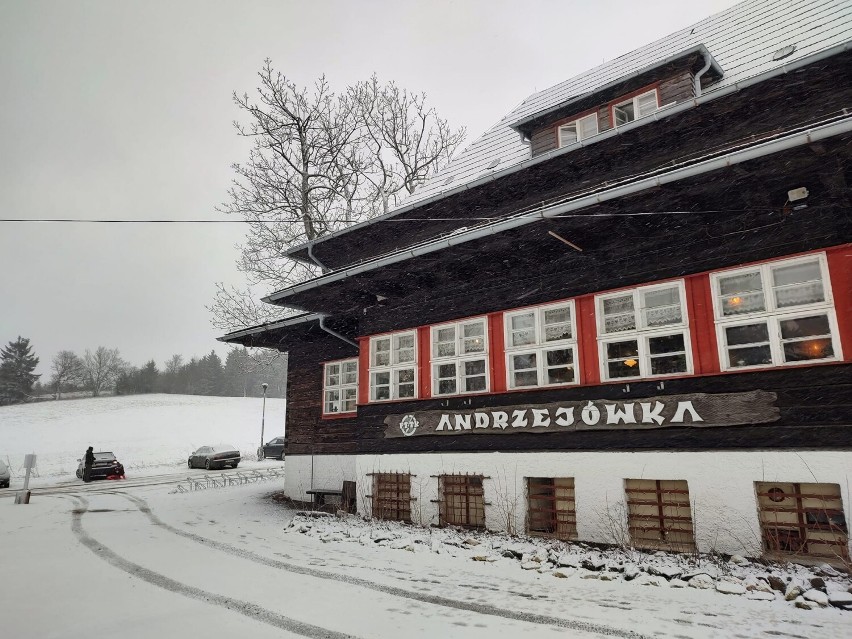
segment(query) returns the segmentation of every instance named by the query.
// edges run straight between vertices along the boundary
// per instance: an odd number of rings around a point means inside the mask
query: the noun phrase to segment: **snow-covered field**
[[[90,444],[96,450],[112,451],[124,465],[129,475],[185,466],[188,454],[200,446],[227,442],[239,448],[245,457],[254,458],[260,439],[262,400],[257,398],[214,397],[157,394],[147,395],[92,398],[0,407],[0,459],[8,459],[13,476],[21,476],[24,454],[36,452],[38,476],[44,478],[73,477],[78,461]],[[266,399],[265,441],[284,433],[285,401],[281,399]]]
[[[401,638],[588,637],[746,638],[772,636],[830,639],[852,637],[852,611],[843,610],[852,581],[828,568],[764,566],[757,563],[615,550],[604,552],[583,545],[361,520],[356,517],[304,518],[268,496],[285,488],[283,479],[179,493],[174,489],[185,473],[185,454],[200,445],[227,440],[252,456],[259,438],[259,400],[158,395],[71,401],[0,409],[0,453],[19,465],[25,452],[37,452],[42,485],[29,505],[14,505],[11,491],[0,491],[0,627],[11,637],[65,638],[108,614],[111,631],[125,639],[198,635],[223,636],[395,639]],[[80,453],[88,444],[113,449],[132,471],[127,482],[67,483]],[[283,431],[283,400],[267,400],[267,440]],[[248,462],[247,467],[270,468],[283,462]],[[163,473],[163,481],[135,477]]]

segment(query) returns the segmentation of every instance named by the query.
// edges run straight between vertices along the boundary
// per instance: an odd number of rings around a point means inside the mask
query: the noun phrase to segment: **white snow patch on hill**
[[[90,444],[97,451],[113,451],[128,470],[159,466],[185,465],[188,454],[200,446],[223,442],[233,444],[247,457],[254,457],[260,440],[262,399],[254,398],[155,394],[146,395],[92,398],[0,407],[0,459],[8,459],[13,473],[19,473],[25,454],[33,452],[38,455],[37,465],[39,476],[74,475],[78,461]],[[265,441],[284,433],[285,399],[266,399]]]

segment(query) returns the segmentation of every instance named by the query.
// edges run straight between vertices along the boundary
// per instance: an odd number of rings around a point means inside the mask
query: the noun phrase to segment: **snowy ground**
[[[284,488],[283,479],[183,493],[174,492],[189,476],[204,478],[206,471],[185,469],[186,454],[197,446],[226,439],[252,455],[258,438],[259,400],[236,398],[162,396],[106,398],[0,409],[0,455],[9,457],[15,472],[24,453],[37,452],[40,473],[31,505],[13,505],[13,490],[0,490],[0,628],[11,637],[61,638],[86,634],[94,620],[109,618],[109,632],[125,639],[199,635],[214,636],[372,638],[497,637],[820,637],[852,637],[852,613],[831,606],[800,609],[766,585],[767,568],[753,565],[696,565],[670,557],[552,546],[549,542],[366,522],[353,518],[313,519],[299,516],[267,496]],[[83,484],[73,478],[76,458],[89,442],[97,448],[112,448],[129,468],[127,481]],[[774,571],[786,584],[812,589],[811,600],[820,598],[812,569],[791,568]],[[267,440],[282,431],[283,401],[267,401]],[[829,573],[823,576],[828,594],[842,599],[849,582]],[[237,472],[280,470],[283,462],[247,460]],[[689,584],[703,582],[706,590]]]
[[[249,634],[253,637],[357,637],[361,638],[508,637],[847,637],[852,635],[852,614],[831,607],[802,611],[779,597],[764,602],[697,588],[641,585],[637,581],[586,579],[582,567],[564,578],[522,568],[522,561],[493,552],[511,542],[500,536],[477,536],[479,544],[463,543],[469,535],[382,525],[367,528],[358,521],[316,521],[309,527],[290,510],[267,498],[270,491],[283,488],[283,481],[174,495],[164,486],[122,488],[106,494],[93,491],[104,484],[81,486],[77,495],[37,495],[29,506],[15,506],[9,498],[0,497],[0,560],[4,586],[0,601],[1,626],[10,636],[63,637],[109,612],[111,628],[124,639],[158,636]],[[414,543],[419,535],[432,537],[437,543]],[[494,561],[474,561],[476,554],[494,555]],[[45,602],[50,602],[50,615],[44,615]]]
[[[63,478],[72,479],[79,459],[90,444],[97,450],[113,451],[124,465],[128,476],[173,471],[184,467],[189,453],[203,445],[229,443],[240,449],[245,458],[254,458],[260,439],[262,400],[255,398],[209,397],[159,394],[148,395],[92,398],[0,407],[0,459],[8,460],[13,476],[13,487],[21,481],[24,454],[37,453],[37,485]],[[284,429],[284,399],[267,399],[265,441],[282,434]]]

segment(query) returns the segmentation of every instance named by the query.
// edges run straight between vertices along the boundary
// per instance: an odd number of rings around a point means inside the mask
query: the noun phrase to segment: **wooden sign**
[[[385,438],[431,435],[435,436],[458,435],[565,432],[587,430],[636,430],[675,427],[714,427],[765,423],[779,420],[780,412],[774,404],[777,398],[775,393],[757,390],[748,392],[725,394],[692,394],[645,398],[626,401],[592,400],[460,410],[423,411],[385,417]]]

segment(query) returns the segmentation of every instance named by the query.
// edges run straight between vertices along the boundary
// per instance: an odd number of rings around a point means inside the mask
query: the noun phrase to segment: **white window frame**
[[[557,129],[558,137],[558,144],[560,148],[581,142],[581,141],[597,135],[600,131],[597,110],[595,112],[576,119],[572,121],[560,124]],[[593,118],[595,125],[595,132],[590,135],[582,135],[581,121],[582,122]],[[563,128],[574,126],[575,135],[576,139],[572,141],[563,142]]]
[[[369,376],[370,402],[375,403],[404,400],[408,401],[418,399],[418,385],[419,381],[418,362],[418,339],[416,330],[410,330],[384,334],[371,337],[369,342],[370,356]],[[413,368],[414,376],[413,382],[414,392],[412,396],[399,397],[400,382],[398,377],[400,372]],[[411,337],[413,341],[413,357],[411,361],[399,362],[400,349],[398,345],[398,340],[404,337]],[[390,340],[389,359],[388,364],[376,364],[377,347],[379,343],[386,340]],[[376,390],[378,386],[389,386],[389,398],[376,399]],[[389,373],[389,384],[376,385],[376,374]],[[404,382],[408,384],[412,382]]]
[[[635,380],[684,376],[694,374],[687,304],[684,280],[680,279],[657,284],[635,287],[595,296],[598,340],[598,350],[601,379],[608,382],[628,382]],[[652,360],[655,356],[650,353],[650,338],[682,335],[684,347],[686,370],[672,373],[652,373]],[[662,290],[676,288],[678,293],[681,318],[680,322],[657,326],[649,326],[642,302],[644,294],[658,290]],[[637,341],[637,360],[639,375],[627,377],[611,377],[609,373],[607,345],[627,341]],[[608,333],[605,328],[605,318],[603,310],[604,300],[622,297],[632,294],[635,328],[628,330]],[[681,354],[679,351],[671,354]]]
[[[490,367],[488,329],[488,323],[486,315],[457,322],[446,323],[430,327],[432,396],[443,397],[459,395],[485,393],[490,392]],[[464,364],[469,362],[483,360],[485,367],[485,389],[468,391],[464,389],[466,377],[464,373]],[[465,353],[464,327],[481,323],[483,330],[483,351]],[[455,364],[455,376],[456,392],[450,393],[439,393],[441,379],[451,379],[438,377],[438,366]],[[438,355],[438,339],[440,330],[453,329],[455,335],[454,342],[455,346],[453,355]],[[445,344],[449,342],[440,342]]]
[[[826,253],[815,253],[793,258],[774,260],[765,263],[713,272],[710,277],[721,371],[742,371],[771,368],[782,366],[804,366],[843,359]],[[833,357],[788,362],[784,360],[784,341],[781,335],[781,322],[817,315],[826,315],[829,326]],[[778,307],[775,297],[771,271],[778,267],[785,267],[817,260],[819,267],[824,296],[824,301],[791,306]],[[766,324],[772,363],[746,366],[731,366],[730,356],[726,329],[738,326]],[[764,304],[763,310],[727,316],[723,314],[721,279],[753,272],[759,272]],[[748,344],[737,344],[732,348],[745,348]]]
[[[325,362],[323,368],[323,395],[322,412],[323,416],[348,414],[353,414],[357,412],[358,390],[358,359],[353,357],[348,359]],[[344,366],[355,363],[355,382],[344,382]],[[350,410],[343,410],[346,402],[345,395],[346,391],[354,389],[355,393],[354,399],[355,407]],[[333,392],[338,392],[337,400],[331,400],[338,410],[328,411],[329,403],[328,395]],[[330,378],[332,374],[336,374],[338,378],[338,384],[330,384]],[[331,373],[336,366],[337,373]]]
[[[506,382],[508,390],[519,390],[576,385],[580,383],[580,365],[577,344],[577,327],[575,305],[573,300],[552,303],[503,312]],[[568,382],[543,383],[547,378],[547,352],[566,349],[571,351],[571,357],[573,372],[573,380]],[[561,307],[569,308],[571,337],[565,339],[544,341],[545,311]],[[534,314],[535,339],[533,343],[514,346],[512,342],[512,318],[530,313]],[[515,370],[513,356],[536,354],[536,373],[537,385],[516,385],[514,377]]]
[[[654,88],[612,105],[611,113],[612,115],[612,127],[622,126],[649,116],[660,109],[659,93],[657,88]],[[639,99],[654,93],[656,104],[655,109],[650,113],[640,114],[639,109]],[[634,117],[626,122],[617,124],[616,119],[616,109],[632,103]]]

